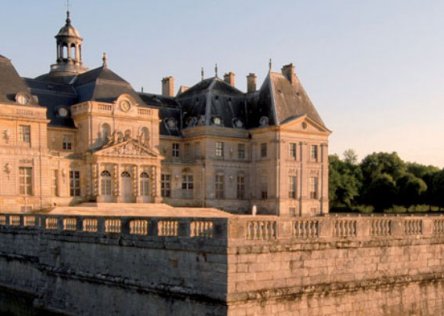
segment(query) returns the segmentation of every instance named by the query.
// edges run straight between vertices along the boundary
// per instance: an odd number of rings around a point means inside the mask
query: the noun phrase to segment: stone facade
[[[328,212],[328,136],[330,132],[325,126],[298,79],[292,65],[283,66],[281,73],[269,72],[260,89],[256,90],[256,75],[248,75],[248,92],[244,93],[234,87],[235,73],[225,74],[225,81],[217,77],[205,79],[190,88],[180,88],[178,95],[174,96],[174,78],[168,76],[162,80],[163,95],[136,92],[128,83],[108,68],[107,57],[103,55],[103,66],[89,71],[82,63],[82,37],[72,25],[68,12],[66,23],[56,36],[57,58],[49,73],[33,79],[21,78],[8,59],[1,56],[0,101],[0,209],[4,211],[23,211],[47,209],[56,206],[77,205],[83,202],[112,203],[166,203],[176,206],[214,207],[240,214],[251,213],[253,206],[259,214],[271,214],[289,216],[324,214]]]
[[[0,214],[0,292],[12,290],[27,294],[34,307],[70,315],[138,315],[143,314],[174,315],[280,315],[442,315],[444,304],[442,293],[444,286],[444,217],[434,217],[308,217],[292,219],[268,216],[247,217],[229,216],[225,218],[203,217],[125,217],[57,216]],[[8,309],[8,303],[0,301],[0,313]]]

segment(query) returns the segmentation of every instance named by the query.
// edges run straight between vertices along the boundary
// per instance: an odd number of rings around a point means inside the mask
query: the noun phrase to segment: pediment
[[[153,150],[154,149],[149,148],[135,139],[130,139],[119,143],[111,143],[103,147],[94,153],[94,155],[106,156],[117,157],[124,157],[147,158],[158,158],[158,153]]]
[[[308,115],[303,115],[290,120],[289,120],[281,125],[281,129],[286,131],[306,133],[329,134],[331,133],[331,131],[310,118]]]

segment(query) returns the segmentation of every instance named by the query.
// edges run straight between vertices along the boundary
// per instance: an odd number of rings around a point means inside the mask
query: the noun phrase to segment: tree
[[[348,149],[343,152],[344,162],[352,165],[356,165],[358,161],[358,157],[356,153],[353,149]]]
[[[433,180],[433,197],[432,197],[434,204],[440,207],[440,210],[444,205],[444,169],[434,175]]]
[[[396,183],[398,188],[398,194],[397,203],[404,206],[408,207],[412,205],[420,204],[422,195],[427,191],[427,184],[421,179],[410,173],[406,173],[398,179]]]
[[[360,178],[360,171],[359,167],[351,164],[349,162],[341,161],[337,155],[333,155],[329,157],[330,170],[329,173],[329,185],[330,203],[332,208],[341,208],[345,207],[350,208],[354,202],[356,196],[358,196],[361,183]]]
[[[405,164],[399,157],[396,152],[390,153],[385,153],[381,152],[371,154],[364,158],[361,164],[361,169],[366,183],[369,184],[381,175],[384,174],[390,175],[395,181],[400,177],[406,172],[406,168]]]
[[[397,189],[396,184],[391,175],[384,173],[382,173],[375,178],[367,187],[366,194],[364,200],[365,204],[372,205],[375,207],[375,212],[382,212],[386,209],[390,207],[394,204],[397,194]]]

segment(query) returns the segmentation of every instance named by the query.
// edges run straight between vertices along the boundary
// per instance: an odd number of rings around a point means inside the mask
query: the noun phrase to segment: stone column
[[[138,165],[134,165],[133,167],[132,165],[133,181],[133,195],[136,199],[136,201],[137,203],[140,195],[140,190],[139,185],[140,181],[139,172],[139,167]]]
[[[120,183],[121,179],[120,174],[120,166],[119,164],[115,164],[114,167],[113,177],[114,193],[115,198],[116,196],[116,201],[119,202],[123,201],[122,200],[122,198],[120,194],[121,193],[120,190],[121,185]]]

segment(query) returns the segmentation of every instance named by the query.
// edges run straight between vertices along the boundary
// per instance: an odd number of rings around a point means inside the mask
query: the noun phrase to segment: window
[[[103,195],[108,196],[112,194],[112,180],[110,172],[106,170],[104,170],[101,174],[101,195]]]
[[[311,145],[310,150],[310,159],[313,161],[318,161],[318,146],[316,145]]]
[[[215,180],[215,191],[216,199],[224,199],[224,175],[222,174],[217,174]]]
[[[149,176],[147,172],[142,172],[140,175],[140,194],[143,196],[149,196]]]
[[[222,142],[216,142],[216,153],[215,151],[216,157],[224,157],[224,143]]]
[[[292,199],[296,199],[296,176],[289,176],[289,198]]]
[[[193,196],[193,175],[189,174],[183,174],[182,177],[182,194],[183,198],[192,198]]]
[[[70,196],[77,197],[75,196],[80,196],[80,172],[78,171],[71,170],[69,175],[70,177]]]
[[[30,167],[20,167],[19,170],[19,193],[22,195],[31,195],[33,194],[32,185],[32,168]]]
[[[265,178],[263,178],[261,183],[260,190],[260,198],[263,199],[267,199],[268,197],[268,186]]]
[[[310,198],[313,199],[318,199],[318,177],[310,177],[309,180],[309,190]]]
[[[171,175],[167,174],[161,174],[161,196],[164,197],[171,197]]]
[[[30,144],[31,142],[31,129],[29,125],[20,125],[19,128],[19,141],[22,143]]]
[[[172,146],[172,157],[179,157],[180,153],[180,144],[178,143],[173,143]]]
[[[72,148],[72,137],[69,135],[64,135],[63,138],[63,150],[71,150]]]
[[[187,159],[191,159],[191,145],[188,143],[187,142],[184,146],[184,150],[185,158]]]
[[[243,175],[238,175],[237,178],[237,199],[241,199],[239,200],[245,199],[245,176]]]
[[[58,196],[58,170],[52,170],[52,172],[51,191],[53,196]]]
[[[297,158],[297,144],[295,143],[290,143],[289,146],[289,153],[290,159],[296,160]]]
[[[294,207],[290,207],[289,210],[289,215],[293,217],[297,215],[296,212],[296,208]]]
[[[260,154],[261,158],[263,158],[267,157],[267,143],[261,143],[260,148]]]
[[[245,159],[246,155],[245,157],[245,144],[238,144],[238,159]]]

